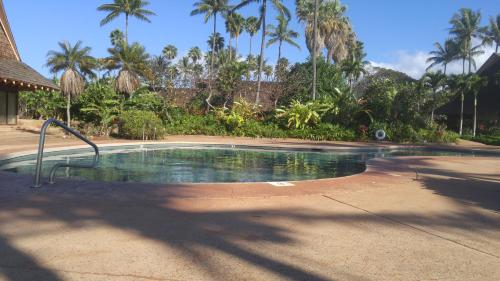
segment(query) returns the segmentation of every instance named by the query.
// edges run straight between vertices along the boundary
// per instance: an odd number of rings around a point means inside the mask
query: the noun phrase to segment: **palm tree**
[[[178,49],[173,45],[168,45],[164,47],[162,52],[166,59],[170,61],[174,60],[177,56],[178,52]]]
[[[479,11],[475,12],[470,9],[463,8],[453,16],[450,22],[452,26],[450,30],[451,34],[455,35],[462,48],[464,53],[463,60],[463,64],[465,64],[465,60],[468,60],[469,64],[469,73],[471,73],[473,55],[472,52],[473,51],[472,42],[473,39],[482,39],[485,29],[480,26],[481,19],[481,15]]]
[[[197,64],[197,63],[202,57],[202,53],[199,47],[192,47],[188,52],[188,57],[192,60],[193,64]]]
[[[447,69],[447,65],[453,61],[458,57],[459,53],[459,48],[457,45],[456,41],[452,40],[453,39],[449,39],[445,41],[444,46],[436,42],[434,45],[436,50],[430,52],[431,57],[428,58],[426,62],[431,64],[427,67],[427,71],[434,67],[434,66],[442,64],[444,68],[444,73],[446,76]]]
[[[212,95],[212,87],[213,73],[214,59],[216,46],[217,20],[217,16],[220,14],[224,16],[227,12],[229,8],[228,4],[228,0],[202,0],[194,4],[195,9],[191,12],[191,16],[203,14],[204,16],[204,22],[206,23],[213,17],[214,19],[213,24],[212,43],[212,49],[210,61],[209,76],[209,95],[206,100],[209,108],[212,107],[210,102]]]
[[[423,81],[425,87],[429,89],[432,93],[431,119],[431,122],[434,122],[434,113],[437,106],[437,104],[438,94],[444,90],[446,83],[446,76],[443,72],[439,71],[435,72],[428,72],[424,74]]]
[[[460,137],[463,133],[463,121],[464,105],[464,101],[466,90],[468,86],[468,84],[467,75],[463,74],[459,75],[453,75],[449,78],[449,82],[448,83],[453,91],[459,95],[460,99],[460,113],[459,132]]]
[[[259,65],[256,97],[255,106],[258,106],[260,99],[260,95],[262,75],[264,64],[265,47],[267,31],[266,33],[266,17],[268,4],[268,0],[244,0],[233,9],[236,10],[241,8],[247,6],[252,3],[259,3],[260,18],[262,33],[261,44]],[[290,13],[286,6],[282,3],[282,0],[269,0],[274,8],[282,15],[286,16],[287,20],[291,18]]]
[[[257,32],[259,29],[260,23],[258,18],[253,16],[251,16],[247,18],[245,24],[245,31],[249,34],[250,38],[249,43],[249,56],[253,55],[252,54],[252,43],[253,37]]]
[[[156,14],[151,11],[143,8],[149,5],[149,1],[141,0],[114,0],[114,2],[109,4],[104,4],[98,7],[98,11],[105,11],[110,13],[100,22],[101,26],[105,25],[121,15],[121,14],[125,14],[125,40],[128,45],[128,30],[129,16],[134,17],[142,21],[151,22],[148,16],[153,16]]]
[[[128,46],[125,42],[117,47],[108,49],[110,56],[105,59],[106,67],[111,70],[116,69],[120,69],[119,73],[116,79],[115,85],[116,91],[130,96],[140,87],[140,75],[143,75],[145,70],[147,69],[147,63],[149,56],[146,52],[144,47],[138,43],[134,43]]]
[[[46,64],[49,68],[50,72],[55,74],[63,71],[60,81],[61,92],[67,96],[67,124],[69,128],[71,125],[71,116],[70,112],[71,104],[71,95],[75,96],[80,94],[83,92],[85,84],[85,76],[95,77],[93,70],[97,66],[97,61],[90,55],[91,49],[90,47],[82,47],[82,42],[78,41],[73,47],[69,42],[58,42],[61,51],[49,51],[47,55],[48,59]]]
[[[245,19],[239,14],[232,12],[233,13],[229,13],[226,17],[226,28],[228,32],[230,35],[229,47],[230,55],[230,60],[232,57],[232,40],[234,37],[235,41],[235,57],[237,57],[238,49],[238,39],[244,27],[245,21]]]
[[[354,82],[358,81],[361,76],[362,75],[366,74],[365,66],[370,63],[365,60],[366,54],[364,50],[364,43],[357,40],[356,46],[352,46],[350,53],[347,59],[342,62],[342,69],[348,79],[348,82],[351,89],[353,88]]]
[[[475,74],[471,75],[467,78],[467,83],[468,85],[467,90],[472,93],[474,97],[474,101],[473,105],[474,109],[473,120],[473,134],[474,138],[476,136],[477,124],[477,98],[478,94],[482,88],[484,88],[487,84],[488,80],[485,78]]]
[[[278,52],[278,62],[281,58],[281,53],[283,41],[299,49],[301,47],[293,40],[299,37],[299,33],[296,32],[288,28],[289,20],[285,19],[285,17],[281,15],[277,15],[278,26],[270,25],[268,27],[268,34],[270,38],[267,44],[267,48],[268,47],[276,43],[280,44],[279,45]]]
[[[117,46],[121,44],[124,40],[124,35],[122,31],[118,29],[116,29],[110,33],[110,39],[112,46]]]
[[[500,44],[500,15],[497,15],[496,18],[490,18],[490,24],[486,33],[486,43],[490,45],[495,44],[495,52],[498,53]]]

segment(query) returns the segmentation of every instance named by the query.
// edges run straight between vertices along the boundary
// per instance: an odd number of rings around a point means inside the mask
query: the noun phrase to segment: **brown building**
[[[0,90],[0,125],[12,125],[17,124],[18,112],[18,95],[19,91],[41,90],[46,91],[58,90],[57,86],[37,72],[29,66],[22,62],[8,21],[2,0],[0,0]]]
[[[479,122],[487,122],[495,124],[500,124],[500,84],[498,76],[500,72],[500,53],[495,53],[478,69],[477,74],[488,79],[487,87],[483,88],[478,95],[477,112]],[[460,98],[458,97],[440,108],[435,112],[448,116],[448,126],[453,129],[457,129],[458,127],[460,116]],[[473,95],[466,95],[464,101],[464,116],[465,122],[472,122],[474,107]]]

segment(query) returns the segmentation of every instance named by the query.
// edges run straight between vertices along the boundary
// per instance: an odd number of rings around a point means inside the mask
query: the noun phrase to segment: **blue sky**
[[[490,16],[500,14],[500,0],[422,0],[418,1],[386,0],[342,0],[348,7],[348,15],[360,40],[365,42],[368,60],[377,65],[404,71],[414,76],[419,76],[425,67],[426,54],[433,48],[433,42],[442,42],[447,36],[448,21],[459,8],[466,7],[481,11],[483,15],[483,24],[487,23]],[[109,46],[109,33],[116,28],[124,28],[124,17],[120,18],[103,27],[98,26],[105,14],[95,10],[100,5],[112,0],[4,0],[9,19],[22,59],[43,74],[50,76],[47,69],[44,65],[48,51],[57,48],[57,41],[67,40],[73,43],[80,40],[92,48],[92,54],[98,57],[107,55],[106,50]],[[151,4],[149,8],[157,13],[150,24],[132,19],[130,25],[130,40],[142,43],[150,54],[158,55],[166,44],[173,44],[178,47],[180,55],[184,55],[190,47],[200,46],[204,51],[207,47],[207,38],[211,31],[212,25],[203,23],[203,16],[189,16],[195,0],[150,0]],[[301,33],[300,44],[301,50],[288,46],[283,47],[283,55],[293,62],[304,60],[309,54],[304,44],[303,26],[294,19],[290,26]],[[273,63],[277,56],[277,47],[271,47],[266,50],[266,58]],[[248,37],[245,33],[240,39],[240,51],[246,54],[248,50]],[[241,11],[246,16],[256,13],[258,8],[254,5]],[[478,64],[482,63],[492,50],[487,48],[488,53],[478,58]],[[295,10],[294,0],[283,0],[291,9]],[[219,18],[219,32],[224,32],[223,22]],[[254,38],[254,51],[257,51],[258,38]],[[272,24],[274,17],[274,10],[269,16]]]

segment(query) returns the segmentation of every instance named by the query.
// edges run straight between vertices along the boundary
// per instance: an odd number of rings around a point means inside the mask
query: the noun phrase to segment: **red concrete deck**
[[[292,187],[276,187],[261,183],[238,184],[158,185],[61,181],[55,185],[36,190],[29,189],[32,178],[0,171],[0,279],[9,280],[498,280],[500,273],[500,158],[418,157],[372,160],[368,172],[345,178],[300,182]],[[365,143],[304,142],[293,140],[243,139],[211,137],[169,137],[166,141],[181,142],[229,143],[294,147],[332,147],[373,146]],[[37,139],[26,136],[21,142],[0,135],[0,155],[35,149]],[[51,138],[48,146],[75,145],[77,141]],[[498,149],[485,146],[460,146],[465,149]],[[415,169],[419,170],[420,176],[416,179]],[[101,144],[109,140],[96,140]]]

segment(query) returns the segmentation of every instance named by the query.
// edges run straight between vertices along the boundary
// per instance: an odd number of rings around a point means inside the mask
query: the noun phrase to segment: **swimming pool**
[[[156,144],[148,145],[113,146],[101,148],[101,154],[98,169],[59,168],[56,178],[65,178],[98,181],[158,183],[214,183],[237,182],[268,182],[295,181],[342,177],[363,172],[366,168],[366,160],[378,157],[413,156],[475,156],[470,152],[462,152],[441,150],[417,149],[359,149],[337,150],[285,149],[266,147],[254,147],[219,145],[202,145]],[[43,164],[43,175],[48,176],[49,170],[57,163],[92,163],[93,151],[89,149],[73,149],[45,153]],[[35,174],[36,155],[28,155],[0,161],[0,170],[26,174]]]

